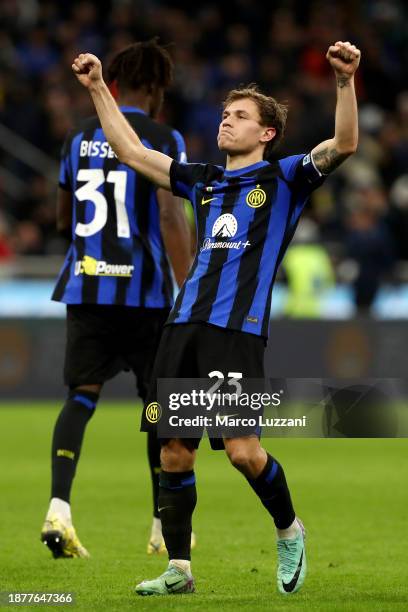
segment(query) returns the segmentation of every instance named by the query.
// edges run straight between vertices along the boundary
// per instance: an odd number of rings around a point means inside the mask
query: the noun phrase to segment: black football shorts
[[[158,392],[157,383],[158,379],[205,379],[215,371],[222,373],[226,381],[231,373],[239,373],[243,379],[264,379],[264,354],[266,342],[264,338],[248,333],[224,328],[204,323],[187,323],[185,324],[169,324],[164,327],[153,368],[152,377],[142,417],[141,430],[148,431],[157,430],[163,444],[169,437],[163,437],[149,416],[148,408],[158,402]],[[223,440],[221,436],[211,437],[211,430],[207,428],[212,448],[216,450],[224,448]],[[189,438],[189,445],[197,449],[205,428],[201,428],[197,438]],[[259,427],[251,427],[245,435],[259,434]],[[168,411],[168,406],[159,407]]]
[[[136,376],[139,394],[144,402],[149,387],[152,367],[164,324],[170,310],[109,305],[67,305],[66,349],[64,371],[64,382],[71,388],[92,384],[102,384],[123,370],[132,370]]]

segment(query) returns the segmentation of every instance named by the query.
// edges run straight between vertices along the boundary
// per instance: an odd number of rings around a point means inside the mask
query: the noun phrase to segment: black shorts
[[[132,370],[136,376],[139,394],[144,402],[149,386],[153,363],[164,325],[169,313],[169,309],[154,309],[109,305],[67,305],[67,336],[64,371],[64,382],[72,389],[81,385],[102,384],[123,370]]]
[[[264,338],[249,333],[227,329],[204,323],[188,323],[165,325],[154,364],[151,383],[142,417],[141,431],[153,431],[157,427],[146,418],[146,407],[157,401],[157,380],[162,378],[179,379],[203,379],[208,378],[209,373],[216,370],[222,373],[227,380],[230,372],[238,372],[242,374],[243,379],[264,379],[264,354],[266,342]],[[214,450],[225,448],[222,439],[212,438],[209,431],[211,445]],[[189,444],[197,449],[201,438],[189,438]],[[259,433],[258,429],[248,433]],[[164,443],[167,438],[161,438]]]

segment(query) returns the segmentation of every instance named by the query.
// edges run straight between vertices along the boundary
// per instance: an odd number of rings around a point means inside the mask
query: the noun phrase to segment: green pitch
[[[309,575],[302,592],[291,597],[280,597],[275,588],[276,558],[274,532],[269,518],[242,477],[230,466],[222,453],[210,452],[207,440],[202,444],[196,469],[199,499],[194,521],[199,544],[193,555],[193,568],[198,592],[191,596],[174,596],[166,598],[141,598],[133,594],[133,586],[142,579],[156,577],[167,564],[164,558],[147,556],[145,552],[151,520],[151,498],[145,451],[145,436],[138,432],[140,411],[129,406],[101,403],[89,427],[75,484],[72,502],[74,523],[80,538],[93,557],[89,560],[53,560],[39,539],[49,495],[49,462],[51,433],[59,405],[0,405],[0,591],[67,591],[75,593],[76,606],[62,606],[67,610],[190,610],[313,611],[376,611],[408,609],[408,558],[407,549],[408,463],[407,440],[265,440],[265,445],[284,465],[297,510],[307,529]]]

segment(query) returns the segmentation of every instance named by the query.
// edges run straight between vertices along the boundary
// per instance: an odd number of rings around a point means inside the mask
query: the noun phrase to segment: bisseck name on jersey
[[[91,141],[82,140],[80,146],[80,157],[89,157],[112,158],[117,157],[113,150],[110,146],[108,142],[104,141],[90,140]]]
[[[109,264],[108,262],[101,260],[97,260],[89,256],[85,255],[83,259],[76,262],[75,265],[75,275],[77,276],[83,274],[90,276],[99,276],[122,277],[131,277],[134,269],[134,265],[114,264]]]

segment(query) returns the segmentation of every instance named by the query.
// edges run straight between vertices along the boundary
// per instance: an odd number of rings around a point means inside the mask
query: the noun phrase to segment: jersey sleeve
[[[314,163],[313,158],[311,153],[291,156],[279,160],[279,162],[284,178],[290,185],[292,189],[307,195],[309,194],[323,183],[326,177],[317,168]]]
[[[64,143],[61,152],[61,157],[59,177],[59,186],[63,189],[68,191],[72,191],[72,185],[70,167],[70,148],[71,138],[67,138]]]
[[[177,196],[188,199],[194,203],[193,191],[196,185],[202,185],[206,183],[209,171],[209,166],[205,164],[193,163],[182,163],[175,161],[173,161],[170,168],[170,180],[172,193]]]
[[[187,162],[186,147],[184,139],[180,132],[176,130],[172,130],[172,137],[168,154],[175,160],[183,163]]]

